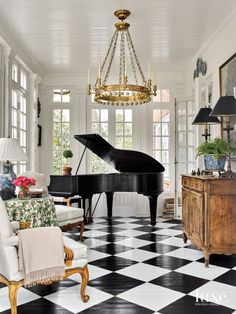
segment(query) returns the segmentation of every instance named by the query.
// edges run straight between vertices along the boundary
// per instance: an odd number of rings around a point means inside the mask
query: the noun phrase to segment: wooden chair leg
[[[80,272],[81,278],[82,276],[82,281],[80,293],[82,299],[84,303],[88,302],[89,298],[89,296],[85,294],[85,290],[89,279],[89,274],[87,266],[85,266]]]
[[[10,282],[8,288],[9,295],[9,299],[11,307],[11,314],[17,314],[17,294],[18,290],[21,286],[21,284],[13,282]]]
[[[84,228],[84,224],[85,226],[84,222],[85,221],[82,222],[79,224],[80,228],[80,241],[83,242],[84,240],[83,236]]]

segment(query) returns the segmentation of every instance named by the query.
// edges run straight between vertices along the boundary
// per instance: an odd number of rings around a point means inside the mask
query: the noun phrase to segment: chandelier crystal
[[[89,79],[90,72],[88,75],[88,82],[87,91],[88,95],[95,93],[94,99],[97,103],[111,105],[135,105],[147,103],[151,100],[151,95],[156,96],[157,89],[156,82],[156,72],[154,75],[154,84],[152,87],[150,68],[149,64],[149,77],[147,81],[145,78],[133,44],[129,30],[130,24],[124,21],[130,15],[130,11],[126,10],[118,10],[113,13],[119,20],[115,25],[116,29],[112,37],[108,50],[101,66],[99,65],[98,75],[94,87],[94,91],[92,91]],[[108,80],[111,73],[111,68],[115,66],[118,62],[118,74],[117,83],[113,84],[108,84]],[[128,78],[127,71],[128,64],[132,71],[132,75]],[[118,56],[118,61],[116,64],[114,56]]]

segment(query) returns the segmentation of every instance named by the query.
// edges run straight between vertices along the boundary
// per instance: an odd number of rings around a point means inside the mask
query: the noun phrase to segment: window
[[[122,149],[132,149],[132,134],[133,136],[132,127],[132,109],[116,109],[115,112],[116,125],[116,129],[115,133],[116,135],[116,139],[115,144],[117,148]]]
[[[53,102],[59,103],[63,102],[67,103],[70,102],[70,90],[68,89],[54,89],[53,92]]]
[[[62,172],[63,165],[67,164],[66,163],[66,159],[63,156],[63,152],[64,150],[69,148],[70,144],[70,109],[54,109],[53,112],[53,174],[61,174]]]
[[[11,103],[11,110],[10,114],[11,120],[10,129],[12,138],[17,139],[20,145],[27,154],[28,143],[27,140],[27,127],[28,129],[27,120],[27,114],[28,110],[27,105],[28,94],[27,85],[28,74],[22,67],[19,63],[14,62],[12,65],[12,80]],[[14,172],[18,173],[26,171],[27,162],[16,162],[14,168]]]
[[[169,190],[170,184],[170,113],[169,109],[166,109],[162,108],[160,109],[154,109],[153,112],[153,157],[158,161],[163,164],[165,168],[164,177],[164,188],[165,190]]]
[[[92,109],[91,116],[91,127],[92,133],[96,133],[100,135],[107,141],[108,141],[108,109]],[[96,155],[92,153],[91,158],[91,172],[94,173],[105,173],[111,171],[108,169],[110,169],[109,165]]]

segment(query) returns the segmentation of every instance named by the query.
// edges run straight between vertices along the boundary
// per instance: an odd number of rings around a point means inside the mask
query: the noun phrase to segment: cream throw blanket
[[[20,269],[25,275],[24,281],[24,285],[28,286],[32,286],[44,281],[51,280],[55,281],[62,280],[65,274],[64,251],[63,240],[62,233],[59,227],[43,227],[41,228],[36,228],[20,230],[18,231],[19,241],[19,261]]]

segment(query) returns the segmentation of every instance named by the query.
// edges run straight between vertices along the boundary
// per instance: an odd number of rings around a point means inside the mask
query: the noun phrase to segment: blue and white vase
[[[225,166],[226,158],[226,156],[220,156],[219,159],[215,159],[215,158],[213,154],[212,155],[204,156],[204,159],[205,169],[208,170],[223,171]]]

